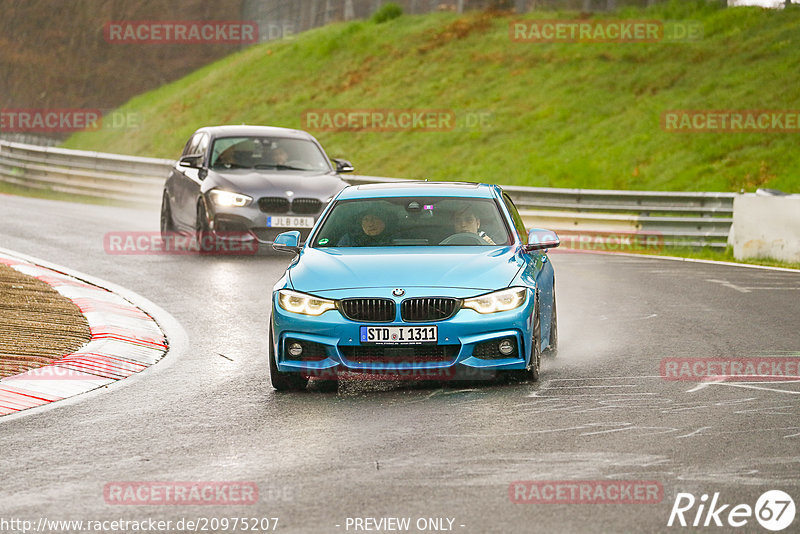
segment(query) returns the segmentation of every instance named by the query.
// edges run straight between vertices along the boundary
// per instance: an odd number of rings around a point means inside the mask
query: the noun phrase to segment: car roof
[[[341,191],[338,199],[346,199],[415,196],[441,196],[483,198],[494,198],[496,194],[500,194],[501,189],[495,185],[467,182],[415,181],[409,181],[375,183],[350,186]]]
[[[314,140],[314,138],[309,133],[299,130],[279,127],[251,125],[221,125],[219,126],[209,126],[198,129],[197,132],[205,132],[216,138],[221,137],[252,136],[257,137],[261,136],[294,138]]]

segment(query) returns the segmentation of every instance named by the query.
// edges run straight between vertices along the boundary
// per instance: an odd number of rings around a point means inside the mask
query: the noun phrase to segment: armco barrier
[[[72,150],[0,141],[0,181],[24,187],[43,189],[128,203],[159,205],[163,183],[174,162],[166,159],[145,158],[94,152]]]
[[[528,227],[545,227],[563,234],[577,234],[588,232],[659,234],[663,245],[726,247],[732,222],[734,193],[625,191],[504,186],[520,210]],[[174,162],[169,160],[53,148],[0,141],[0,181],[26,187],[40,188],[138,205],[159,206],[163,184]],[[403,179],[348,175],[345,179],[352,184],[399,181]]]

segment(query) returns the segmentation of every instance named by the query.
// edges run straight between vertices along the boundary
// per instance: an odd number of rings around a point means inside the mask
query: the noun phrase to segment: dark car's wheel
[[[207,214],[205,207],[202,201],[197,204],[197,212],[195,228],[195,234],[200,253],[214,253],[215,237],[209,226]]]
[[[543,353],[546,357],[552,358],[557,355],[558,347],[558,338],[557,315],[555,292],[555,287],[553,293],[553,302],[549,342],[548,346]]]
[[[269,358],[270,378],[272,386],[279,391],[295,391],[304,390],[308,382],[308,378],[304,376],[300,373],[284,372],[279,371],[277,367],[275,350],[273,340],[272,328],[270,326],[269,341]]]
[[[162,201],[160,217],[160,231],[162,238],[166,239],[167,235],[176,231],[171,212],[171,208],[166,190],[162,197]]]

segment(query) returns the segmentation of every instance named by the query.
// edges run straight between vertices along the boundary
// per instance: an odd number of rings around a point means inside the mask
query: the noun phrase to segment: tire
[[[541,362],[542,355],[540,346],[541,336],[540,306],[539,305],[538,294],[537,297],[534,314],[535,314],[531,352],[528,368],[525,372],[526,379],[532,382],[538,381],[540,376]]]
[[[176,232],[176,227],[175,227],[171,212],[171,208],[166,190],[163,192],[160,218],[160,233],[163,240],[166,240],[168,235]]]
[[[555,287],[553,290],[553,303],[551,324],[548,347],[544,350],[543,355],[549,358],[553,358],[556,357],[558,350],[558,338],[557,315],[555,292]]]
[[[539,381],[542,356],[539,339],[541,339],[541,326],[539,312],[539,308],[538,291],[534,309],[534,321],[531,351],[528,367],[523,370],[514,370],[498,371],[498,377],[502,380],[507,380],[523,382],[526,381],[534,382]]]
[[[269,360],[270,378],[273,388],[279,391],[300,391],[305,389],[309,379],[300,373],[286,372],[282,372],[277,369],[276,357],[273,339],[272,327],[270,325],[269,340]]]
[[[197,212],[195,228],[195,234],[200,254],[213,254],[215,249],[215,237],[208,224],[208,219],[204,204],[200,201],[197,206]]]

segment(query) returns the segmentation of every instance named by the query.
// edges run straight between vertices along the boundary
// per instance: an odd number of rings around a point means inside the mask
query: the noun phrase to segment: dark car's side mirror
[[[272,245],[273,249],[277,251],[298,254],[301,248],[299,243],[300,239],[300,232],[295,230],[282,233],[277,235]]]
[[[181,167],[195,168],[199,168],[201,167],[203,155],[201,154],[196,154],[192,155],[186,156],[180,158],[179,163]]]
[[[559,247],[560,241],[556,233],[550,230],[540,229],[531,229],[528,234],[528,244],[524,246],[526,251],[545,250],[551,248]]]
[[[354,166],[350,161],[342,159],[334,158],[332,160],[335,164],[337,173],[345,173],[354,172]]]

